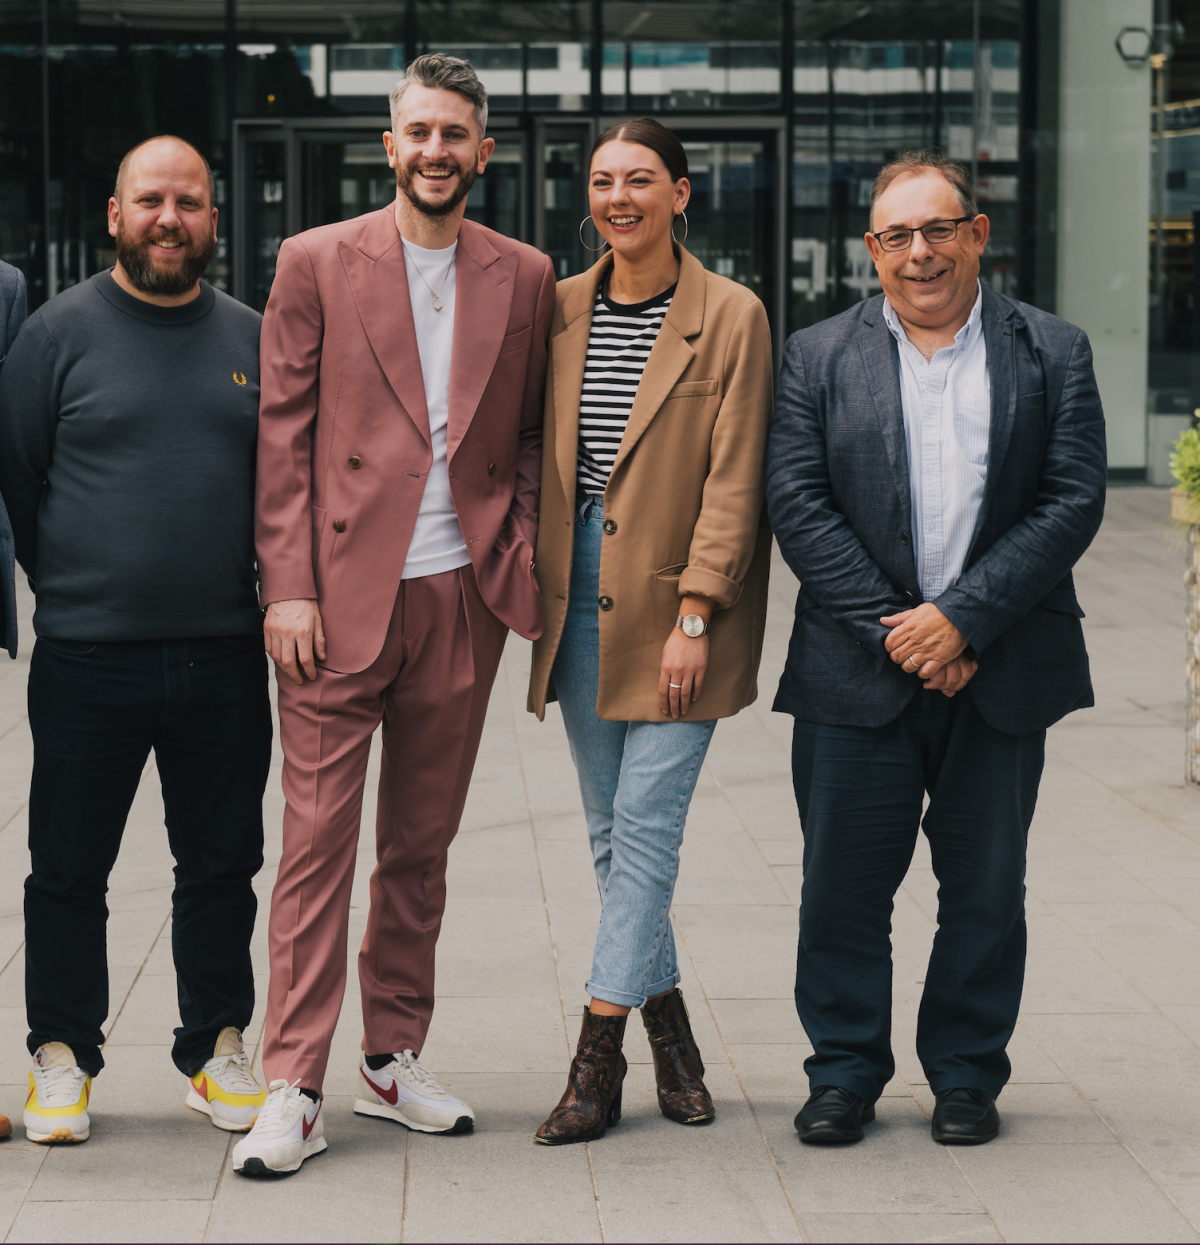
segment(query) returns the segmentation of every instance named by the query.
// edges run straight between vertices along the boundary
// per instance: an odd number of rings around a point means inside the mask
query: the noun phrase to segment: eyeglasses
[[[948,243],[956,238],[959,225],[972,220],[975,214],[969,214],[953,220],[942,220],[931,222],[923,226],[918,230],[929,244],[935,245]],[[884,251],[902,251],[908,249],[912,243],[915,230],[904,228],[898,228],[872,233]]]

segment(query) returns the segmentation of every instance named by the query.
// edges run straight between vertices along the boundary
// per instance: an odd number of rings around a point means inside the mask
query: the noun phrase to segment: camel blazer
[[[682,248],[678,287],[647,362],[604,497],[606,526],[598,590],[612,605],[600,611],[600,668],[597,713],[604,720],[664,721],[657,694],[663,646],[679,613],[680,596],[698,593],[717,602],[710,632],[710,659],[701,697],[689,721],[732,716],[755,699],[765,620],[771,541],[764,508],[764,456],[772,405],[772,339],[764,307],[751,290],[710,272]],[[551,671],[566,619],[573,548],[579,407],[594,299],[612,258],[607,255],[587,272],[559,284],[551,332],[540,521],[535,567],[545,607],[545,630],[534,646],[528,708],[541,719],[552,698]]]
[[[369,667],[383,646],[432,459],[431,435],[400,234],[391,206],[364,216],[307,231],[283,242],[262,328],[260,414],[257,471],[256,540],[263,606],[285,599],[317,599],[322,614],[329,669],[353,674]],[[528,639],[540,633],[543,617],[532,565],[537,520],[547,336],[554,305],[554,270],[544,254],[464,219],[456,257],[456,299],[446,447],[451,493],[483,600],[502,622]]]

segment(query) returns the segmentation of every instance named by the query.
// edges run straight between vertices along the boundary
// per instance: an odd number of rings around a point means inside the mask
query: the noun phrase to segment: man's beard
[[[458,169],[460,175],[458,184],[453,194],[443,201],[431,202],[421,197],[414,183],[414,170],[397,162],[396,179],[398,189],[417,210],[430,217],[441,217],[453,212],[469,193],[476,177],[475,168]],[[457,169],[455,164],[425,166],[431,168],[446,168]]]
[[[206,237],[197,243],[184,230],[158,230],[135,241],[125,230],[124,223],[120,221],[116,238],[117,256],[122,268],[135,287],[143,293],[164,296],[176,296],[191,290],[210,264],[216,249],[215,231],[210,227]],[[177,241],[183,244],[183,262],[169,268],[157,266],[150,254],[151,244],[162,241]]]

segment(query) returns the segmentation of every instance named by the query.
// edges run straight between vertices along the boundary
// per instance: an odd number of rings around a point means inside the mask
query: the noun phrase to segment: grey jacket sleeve
[[[31,580],[36,578],[38,513],[52,451],[58,415],[58,391],[55,347],[42,318],[36,314],[24,327],[0,372],[0,492],[7,506],[14,537],[16,558]]]
[[[888,659],[883,643],[888,633],[879,618],[910,608],[912,604],[875,563],[846,518],[834,505],[824,429],[806,376],[802,348],[794,338],[786,344],[768,445],[766,491],[770,522],[783,557],[801,581],[803,589],[881,664]]]
[[[961,631],[978,654],[983,652],[995,639],[1025,615],[1063,579],[1087,549],[1098,530],[1103,516],[1107,474],[1107,459],[1103,412],[1092,365],[1092,354],[1086,334],[1079,329],[1071,347],[1057,404],[1048,393],[1049,424],[1036,506],[1004,534],[933,604]]]
[[[24,274],[15,269],[16,275],[16,293],[9,306],[5,324],[0,329],[2,336],[0,343],[0,358],[6,356],[20,329],[27,317],[27,292]]]

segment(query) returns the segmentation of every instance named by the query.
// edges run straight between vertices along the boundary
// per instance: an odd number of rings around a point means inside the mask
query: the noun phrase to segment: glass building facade
[[[468,200],[470,217],[545,249],[562,277],[589,265],[577,229],[586,212],[584,160],[596,132],[624,115],[654,115],[681,134],[691,167],[688,247],[710,268],[754,288],[767,306],[777,348],[787,333],[845,309],[879,288],[864,242],[871,182],[882,164],[910,147],[937,146],[969,166],[994,229],[982,269],[992,287],[1060,314],[1099,306],[1075,277],[1084,236],[1064,238],[1082,182],[1064,172],[1063,146],[1112,143],[1115,123],[1076,100],[1097,91],[1142,138],[1114,178],[1140,177],[1145,193],[1120,207],[1120,228],[1137,232],[1146,320],[1140,348],[1150,402],[1121,397],[1122,420],[1146,422],[1146,411],[1200,402],[1200,318],[1193,313],[1196,214],[1200,211],[1200,40],[1191,77],[1188,38],[1178,37],[1166,94],[1162,212],[1151,217],[1152,69],[1121,57],[1112,42],[1121,27],[1153,27],[1152,0],[587,0],[120,0],[0,0],[0,256],[26,271],[33,307],[114,261],[105,210],[120,156],[145,136],[174,132],[197,144],[215,168],[220,223],[212,282],[261,310],[268,296],[280,241],[296,231],[381,207],[395,194],[379,135],[388,125],[387,94],[414,55],[437,49],[470,59],[488,90],[495,154]],[[1117,471],[1147,473],[1146,429],[1141,453],[1124,449]],[[1200,37],[1192,0],[1175,0],[1178,19]],[[1164,240],[1155,270],[1155,221]]]

